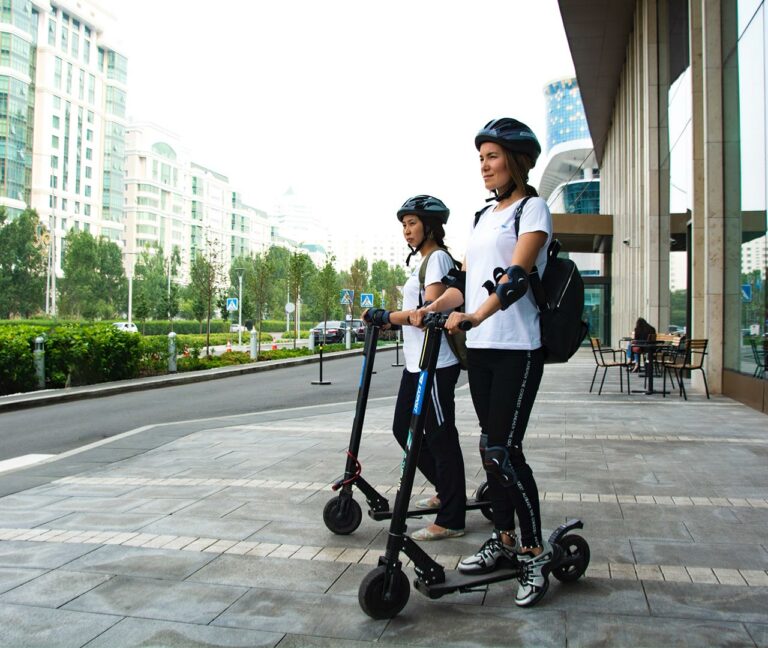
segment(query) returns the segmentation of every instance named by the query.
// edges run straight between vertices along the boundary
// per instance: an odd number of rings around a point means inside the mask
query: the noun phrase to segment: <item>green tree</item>
[[[63,313],[83,317],[89,319],[114,317],[124,302],[125,296],[125,276],[123,268],[121,250],[115,243],[103,237],[96,239],[89,232],[73,230],[66,235],[62,262],[63,278],[60,282],[61,292],[61,308]]]
[[[350,283],[349,287],[354,291],[354,296],[351,311],[353,319],[356,317],[356,312],[359,302],[359,295],[367,289],[369,282],[368,260],[361,256],[352,263],[349,274],[350,279]]]
[[[260,351],[261,328],[265,311],[268,307],[268,303],[273,286],[272,280],[273,272],[269,253],[263,253],[249,259],[245,264],[246,270],[244,277],[244,294],[248,294],[253,304],[253,310],[249,310],[253,317],[257,338],[257,358]]]
[[[0,316],[8,318],[15,314],[27,317],[40,310],[43,301],[45,285],[46,262],[45,247],[41,239],[42,232],[37,213],[28,208],[10,223],[5,208],[0,207]]]
[[[268,312],[270,317],[280,316],[284,311],[284,305],[286,300],[290,299],[288,288],[288,278],[291,252],[285,248],[278,246],[273,246],[268,249],[267,255],[272,271],[272,288],[269,295],[269,303]]]
[[[333,267],[334,257],[328,255],[322,268],[316,274],[313,283],[313,289],[314,301],[319,312],[319,319],[323,321],[329,320],[338,303],[338,298],[340,289],[338,275]]]
[[[299,335],[299,308],[298,304],[300,295],[306,292],[306,287],[308,282],[314,274],[316,269],[311,259],[306,253],[300,252],[294,252],[291,256],[289,261],[288,276],[288,286],[289,300],[295,305],[294,318],[294,330],[295,334],[293,343],[295,349]]]
[[[206,340],[207,354],[210,355],[210,324],[222,280],[222,263],[218,242],[206,239],[206,244],[204,250],[198,250],[193,261],[190,272],[191,285],[193,289],[194,297],[204,304],[206,324]]]

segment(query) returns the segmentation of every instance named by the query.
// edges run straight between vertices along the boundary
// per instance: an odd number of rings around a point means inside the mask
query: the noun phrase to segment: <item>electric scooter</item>
[[[379,521],[391,519],[393,514],[387,499],[362,477],[362,467],[358,459],[370,385],[374,364],[380,327],[369,322],[366,333],[360,382],[344,474],[331,485],[332,490],[339,492],[338,496],[332,497],[326,504],[323,511],[323,521],[329,530],[338,535],[347,535],[353,533],[362,522],[362,511],[360,505],[353,499],[353,486],[359,489],[365,497],[369,508],[368,515],[373,519]],[[487,496],[487,485],[484,481],[475,492],[474,497],[467,500],[466,510],[480,510],[488,520],[492,520],[492,508]],[[406,517],[419,517],[438,514],[439,509],[414,509],[405,511]]]
[[[358,599],[362,610],[373,619],[387,619],[395,617],[407,604],[410,594],[409,578],[403,573],[399,555],[402,551],[413,563],[417,577],[414,582],[416,589],[429,598],[436,599],[450,593],[476,591],[492,583],[519,578],[524,570],[520,563],[507,561],[504,566],[486,574],[464,574],[457,570],[447,570],[428,555],[406,533],[407,506],[411,495],[418,455],[421,447],[425,418],[424,397],[430,392],[435,372],[441,336],[447,316],[437,313],[429,313],[423,321],[426,331],[420,364],[421,372],[411,422],[399,489],[396,496],[385,553],[379,559],[378,566],[367,574],[359,586]],[[585,539],[571,531],[583,528],[581,520],[573,519],[558,527],[548,538],[554,553],[549,572],[561,582],[575,581],[583,575],[589,565],[590,549]]]

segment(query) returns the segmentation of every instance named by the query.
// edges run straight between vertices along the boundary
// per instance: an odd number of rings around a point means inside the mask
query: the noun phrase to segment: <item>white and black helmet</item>
[[[512,152],[525,154],[530,157],[534,165],[541,152],[541,147],[533,131],[525,124],[513,118],[501,118],[489,121],[477,134],[475,138],[475,145],[478,150],[483,142],[493,142]]]

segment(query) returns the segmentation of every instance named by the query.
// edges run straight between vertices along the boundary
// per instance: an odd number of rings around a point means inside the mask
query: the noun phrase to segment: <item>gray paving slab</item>
[[[176,514],[165,516],[141,528],[142,532],[160,535],[169,534],[183,536],[210,537],[223,539],[240,540],[249,539],[268,523],[268,520],[243,517],[211,517],[190,514],[188,509]]]
[[[23,566],[33,568],[55,569],[69,563],[79,557],[95,550],[95,545],[73,544],[59,544],[5,541],[0,543],[0,566],[15,567]]]
[[[725,621],[735,621],[759,623],[766,621],[768,606],[768,587],[759,587],[749,588],[725,585],[707,585],[688,583],[646,582],[644,586],[652,616]]]
[[[761,545],[746,543],[735,545],[731,543],[726,544],[712,543],[676,543],[672,542],[662,543],[633,540],[632,547],[637,563],[646,564],[684,565],[702,567],[715,567],[735,569],[758,570],[768,570],[768,552]],[[720,539],[713,535],[713,539]]]
[[[11,590],[28,581],[35,579],[47,571],[44,569],[20,568],[8,567],[0,567],[0,593]]]
[[[293,560],[278,558],[265,558],[254,556],[220,555],[187,579],[189,581],[235,586],[318,593],[326,592],[348,566],[348,563],[304,560]]]
[[[0,602],[52,608],[58,608],[113,577],[110,575],[79,572],[68,569],[59,569],[44,574],[1,595]]]
[[[35,507],[26,510],[20,509],[16,509],[2,513],[1,523],[4,528],[34,528],[45,525],[53,521],[61,519],[65,514],[60,511],[50,511],[42,510]]]
[[[768,647],[768,624],[755,624],[749,623],[745,624],[746,628],[755,644],[758,648],[764,648]]]
[[[176,551],[116,545],[107,545],[96,548],[86,555],[67,564],[67,569],[73,569],[87,572],[164,579],[183,580],[214,559],[214,554],[188,551]]]
[[[682,648],[698,648],[702,646],[739,648],[754,645],[746,627],[740,623],[705,621],[686,619],[664,619],[593,613],[569,612],[567,620],[567,639],[569,647],[580,648],[626,647],[639,648],[657,648],[661,646],[674,646]]]
[[[66,604],[63,609],[101,614],[137,617],[188,623],[208,624],[219,616],[247,591],[243,588],[165,580],[132,578],[116,576]]]
[[[57,529],[81,529],[86,530],[97,529],[101,531],[138,531],[159,518],[158,514],[151,514],[108,512],[76,512],[63,515],[54,521]]]
[[[5,648],[50,648],[54,645],[58,648],[79,648],[93,638],[101,634],[120,620],[119,616],[103,614],[94,614],[63,610],[54,610],[38,607],[8,604],[2,603],[0,607],[0,644]]]
[[[534,613],[518,608],[475,607],[450,603],[447,599],[432,601],[416,593],[412,593],[406,609],[388,624],[382,636],[383,643],[391,641],[421,646],[535,646],[564,648],[566,644],[566,617],[562,611],[538,610]]]
[[[182,623],[144,619],[126,618],[113,626],[103,634],[86,644],[85,648],[134,648],[139,646],[165,648],[272,648],[279,643],[282,647],[284,634],[263,631],[233,628],[214,627],[189,623]]]
[[[361,641],[377,641],[389,622],[372,620],[361,612],[356,597],[307,593],[302,589],[294,591],[259,589],[249,592],[223,613],[212,624],[216,626],[250,628],[268,631],[311,635],[329,638],[350,639]]]

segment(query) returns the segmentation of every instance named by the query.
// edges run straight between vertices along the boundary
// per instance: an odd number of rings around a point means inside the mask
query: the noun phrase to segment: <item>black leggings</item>
[[[468,375],[471,394],[481,430],[481,456],[486,446],[501,446],[508,450],[516,479],[506,487],[494,474],[487,473],[488,489],[493,509],[494,523],[497,529],[511,531],[515,529],[515,512],[519,520],[523,547],[542,546],[541,523],[538,489],[531,469],[522,451],[523,438],[543,373],[543,350],[528,351],[489,349],[468,349]]]
[[[464,463],[455,421],[454,390],[461,368],[458,364],[436,370],[431,396],[427,401],[427,415],[425,425],[425,436],[419,456],[418,467],[425,477],[435,486],[441,506],[434,524],[451,529],[465,529],[466,492]],[[398,394],[393,423],[393,433],[401,447],[405,450],[418,383],[419,374],[404,370]]]

